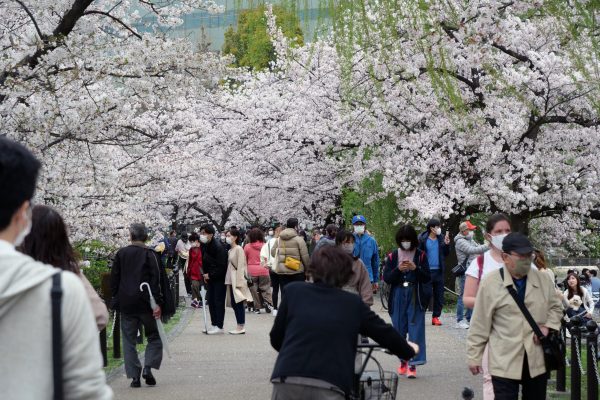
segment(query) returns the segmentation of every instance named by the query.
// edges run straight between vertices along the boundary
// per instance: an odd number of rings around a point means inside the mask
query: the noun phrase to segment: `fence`
[[[598,372],[598,326],[594,320],[585,321],[580,317],[573,317],[567,323],[563,323],[561,330],[561,335],[563,339],[567,340],[567,330],[570,334],[570,341],[564,349],[564,355],[566,366],[556,371],[555,389],[554,394],[560,394],[569,395],[571,400],[582,400],[582,377],[587,378],[586,393],[586,400],[598,400],[598,385],[600,381],[600,376]],[[586,365],[582,365],[583,353],[586,357]],[[570,356],[567,357],[566,347],[570,347]],[[569,379],[570,392],[567,391],[567,380]],[[570,366],[570,373],[567,377],[567,366]],[[585,346],[582,345],[585,339]]]

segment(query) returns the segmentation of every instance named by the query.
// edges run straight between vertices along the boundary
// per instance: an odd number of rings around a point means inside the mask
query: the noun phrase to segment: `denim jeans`
[[[391,289],[393,292],[393,311],[391,316],[392,324],[402,337],[419,345],[420,351],[414,358],[409,361],[409,365],[422,365],[426,363],[426,351],[425,328],[425,313],[415,302],[415,287],[408,287],[396,286]]]
[[[464,309],[463,298],[465,282],[466,280],[466,275],[459,276],[461,277],[456,277],[455,282],[455,287],[458,294],[457,307],[456,314],[457,322],[462,321],[464,313],[464,318],[469,322],[470,322],[472,311],[471,309],[467,309],[465,314]]]

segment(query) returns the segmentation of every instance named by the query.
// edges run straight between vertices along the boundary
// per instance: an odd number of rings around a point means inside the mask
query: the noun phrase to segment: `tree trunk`
[[[520,213],[518,214],[510,214],[509,216],[511,223],[512,232],[520,232],[525,235],[529,235],[529,226],[530,218],[528,213]]]

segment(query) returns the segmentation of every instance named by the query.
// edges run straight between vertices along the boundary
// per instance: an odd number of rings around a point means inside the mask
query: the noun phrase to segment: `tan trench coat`
[[[492,272],[484,278],[479,288],[467,338],[467,347],[468,365],[480,365],[485,347],[489,342],[489,370],[491,375],[510,379],[521,380],[525,352],[527,353],[530,376],[535,377],[546,372],[542,347],[533,342],[534,333],[515,301],[508,292],[507,287],[514,284],[511,275],[504,266],[504,280],[498,271]],[[556,295],[553,284],[543,272],[533,269],[528,274],[525,292],[525,304],[533,318],[539,324],[558,331],[563,313],[560,300]]]
[[[247,284],[244,274],[247,274],[247,262],[245,254],[241,246],[237,246],[229,251],[228,260],[228,273],[231,279],[231,285],[233,288],[234,300],[236,304],[243,301],[252,301],[252,296]],[[228,286],[226,293],[226,307],[232,307],[230,291]]]

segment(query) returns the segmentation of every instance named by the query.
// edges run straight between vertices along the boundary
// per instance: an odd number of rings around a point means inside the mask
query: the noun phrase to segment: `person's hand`
[[[479,365],[469,365],[469,369],[473,375],[476,375],[480,373],[483,373],[483,370],[481,366]]]
[[[585,314],[585,318],[592,319],[592,314],[590,314],[589,312]]]
[[[153,317],[156,319],[160,319],[161,317],[161,310],[160,306],[157,306],[153,311]]]
[[[376,293],[379,287],[378,283],[377,282],[373,282],[372,285],[373,292]]]
[[[408,261],[403,261],[399,264],[398,269],[402,272],[406,272],[409,268]]]
[[[408,345],[414,350],[415,354],[418,354],[419,352],[419,348],[418,344],[415,343],[410,341],[407,341]]]
[[[203,277],[205,281],[208,281],[209,279],[209,274],[207,273],[202,275],[204,276]]]
[[[548,327],[542,325],[540,328],[541,331],[544,336],[547,336],[549,332],[549,328],[546,328]],[[540,341],[536,334],[534,333],[533,339],[535,344],[540,344]]]
[[[449,232],[447,231],[444,239],[444,243],[447,245],[451,244],[450,243],[450,239]]]
[[[413,261],[408,261],[406,262],[407,268],[408,270],[412,271],[416,269],[416,266]]]

